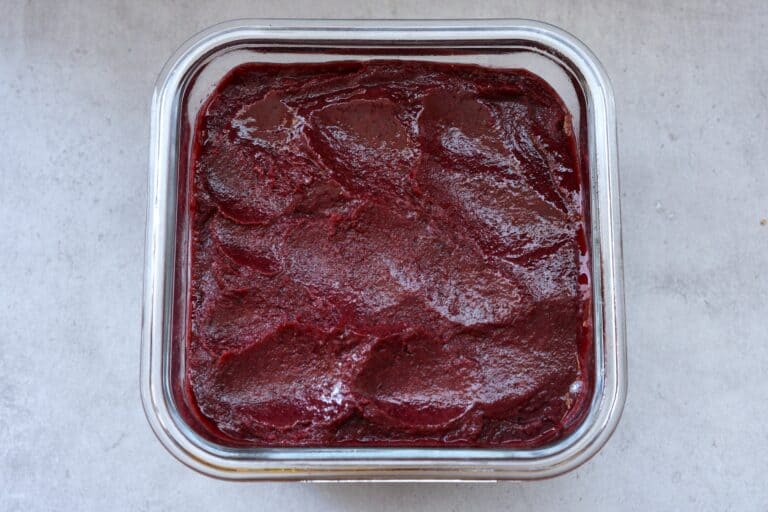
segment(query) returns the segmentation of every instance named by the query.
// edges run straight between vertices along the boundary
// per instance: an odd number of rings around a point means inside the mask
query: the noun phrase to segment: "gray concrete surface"
[[[531,1],[355,2],[328,1],[22,2],[3,0],[0,18],[0,510],[374,510],[768,510],[768,381],[768,226],[759,222],[768,216],[768,26],[768,4],[762,1],[596,2]],[[237,484],[215,481],[193,473],[172,459],[152,436],[140,408],[137,379],[148,132],[148,106],[153,82],[164,61],[187,36],[219,20],[248,16],[345,17],[528,17],[556,23],[583,39],[603,61],[615,85],[619,122],[631,389],[624,418],[612,440],[594,460],[567,476],[535,483],[488,485],[351,485]]]

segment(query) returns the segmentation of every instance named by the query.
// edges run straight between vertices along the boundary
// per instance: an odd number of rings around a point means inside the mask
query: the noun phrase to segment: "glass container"
[[[191,468],[214,477],[237,480],[364,481],[474,481],[547,478],[571,470],[593,456],[608,440],[621,415],[627,387],[615,110],[612,89],[605,72],[591,51],[574,37],[553,26],[534,21],[506,19],[502,20],[368,21],[317,20],[238,20],[214,26],[191,38],[172,56],[157,80],[151,111],[151,133],[141,359],[141,393],[146,415],[155,434],[168,451]],[[476,64],[493,67],[526,69],[545,79],[559,94],[572,114],[580,153],[589,181],[588,217],[591,248],[593,299],[594,386],[589,410],[580,426],[564,438],[537,449],[473,448],[249,448],[225,446],[204,437],[185,408],[179,383],[183,381],[188,289],[189,225],[187,174],[195,119],[204,101],[227,71],[245,62],[322,62],[373,59],[410,59]]]

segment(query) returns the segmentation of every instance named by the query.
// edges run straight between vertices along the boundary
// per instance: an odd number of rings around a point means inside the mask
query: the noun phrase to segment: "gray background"
[[[761,1],[600,2],[528,1],[343,2],[334,0],[125,2],[0,2],[0,466],[0,510],[171,510],[416,510],[768,510],[768,381],[768,226],[759,222],[768,216],[768,96],[768,3]],[[618,110],[631,388],[624,417],[614,437],[597,457],[570,475],[547,481],[521,484],[325,485],[225,483],[199,476],[172,459],[153,437],[142,414],[138,393],[138,361],[150,95],[155,77],[172,51],[193,33],[217,21],[244,16],[327,17],[527,17],[552,22],[581,37],[603,61],[614,83]]]

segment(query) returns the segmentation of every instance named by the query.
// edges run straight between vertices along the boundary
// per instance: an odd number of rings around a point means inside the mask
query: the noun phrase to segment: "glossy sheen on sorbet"
[[[376,61],[310,65],[241,65],[226,76],[201,110],[194,135],[192,199],[190,336],[186,345],[187,396],[201,423],[220,441],[257,446],[397,445],[402,446],[539,446],[572,430],[585,411],[591,382],[586,356],[591,346],[583,187],[571,119],[558,95],[542,80],[529,72],[421,62]]]

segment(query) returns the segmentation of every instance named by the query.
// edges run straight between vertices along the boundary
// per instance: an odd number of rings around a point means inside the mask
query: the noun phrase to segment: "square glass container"
[[[141,396],[148,421],[161,443],[181,462],[209,476],[235,480],[404,481],[537,479],[554,476],[575,468],[595,454],[609,438],[620,417],[627,389],[619,204],[614,102],[610,83],[597,59],[581,42],[556,27],[535,21],[511,20],[364,21],[318,20],[240,20],[217,25],[193,37],[173,55],[157,80],[152,106],[141,362]],[[207,438],[188,413],[182,396],[189,271],[188,164],[195,120],[204,101],[227,71],[244,62],[322,62],[372,59],[412,59],[526,69],[542,77],[557,91],[570,110],[589,191],[587,209],[591,255],[593,296],[592,307],[594,380],[590,408],[582,423],[569,435],[543,447],[532,449],[484,448],[251,448],[225,446]]]

